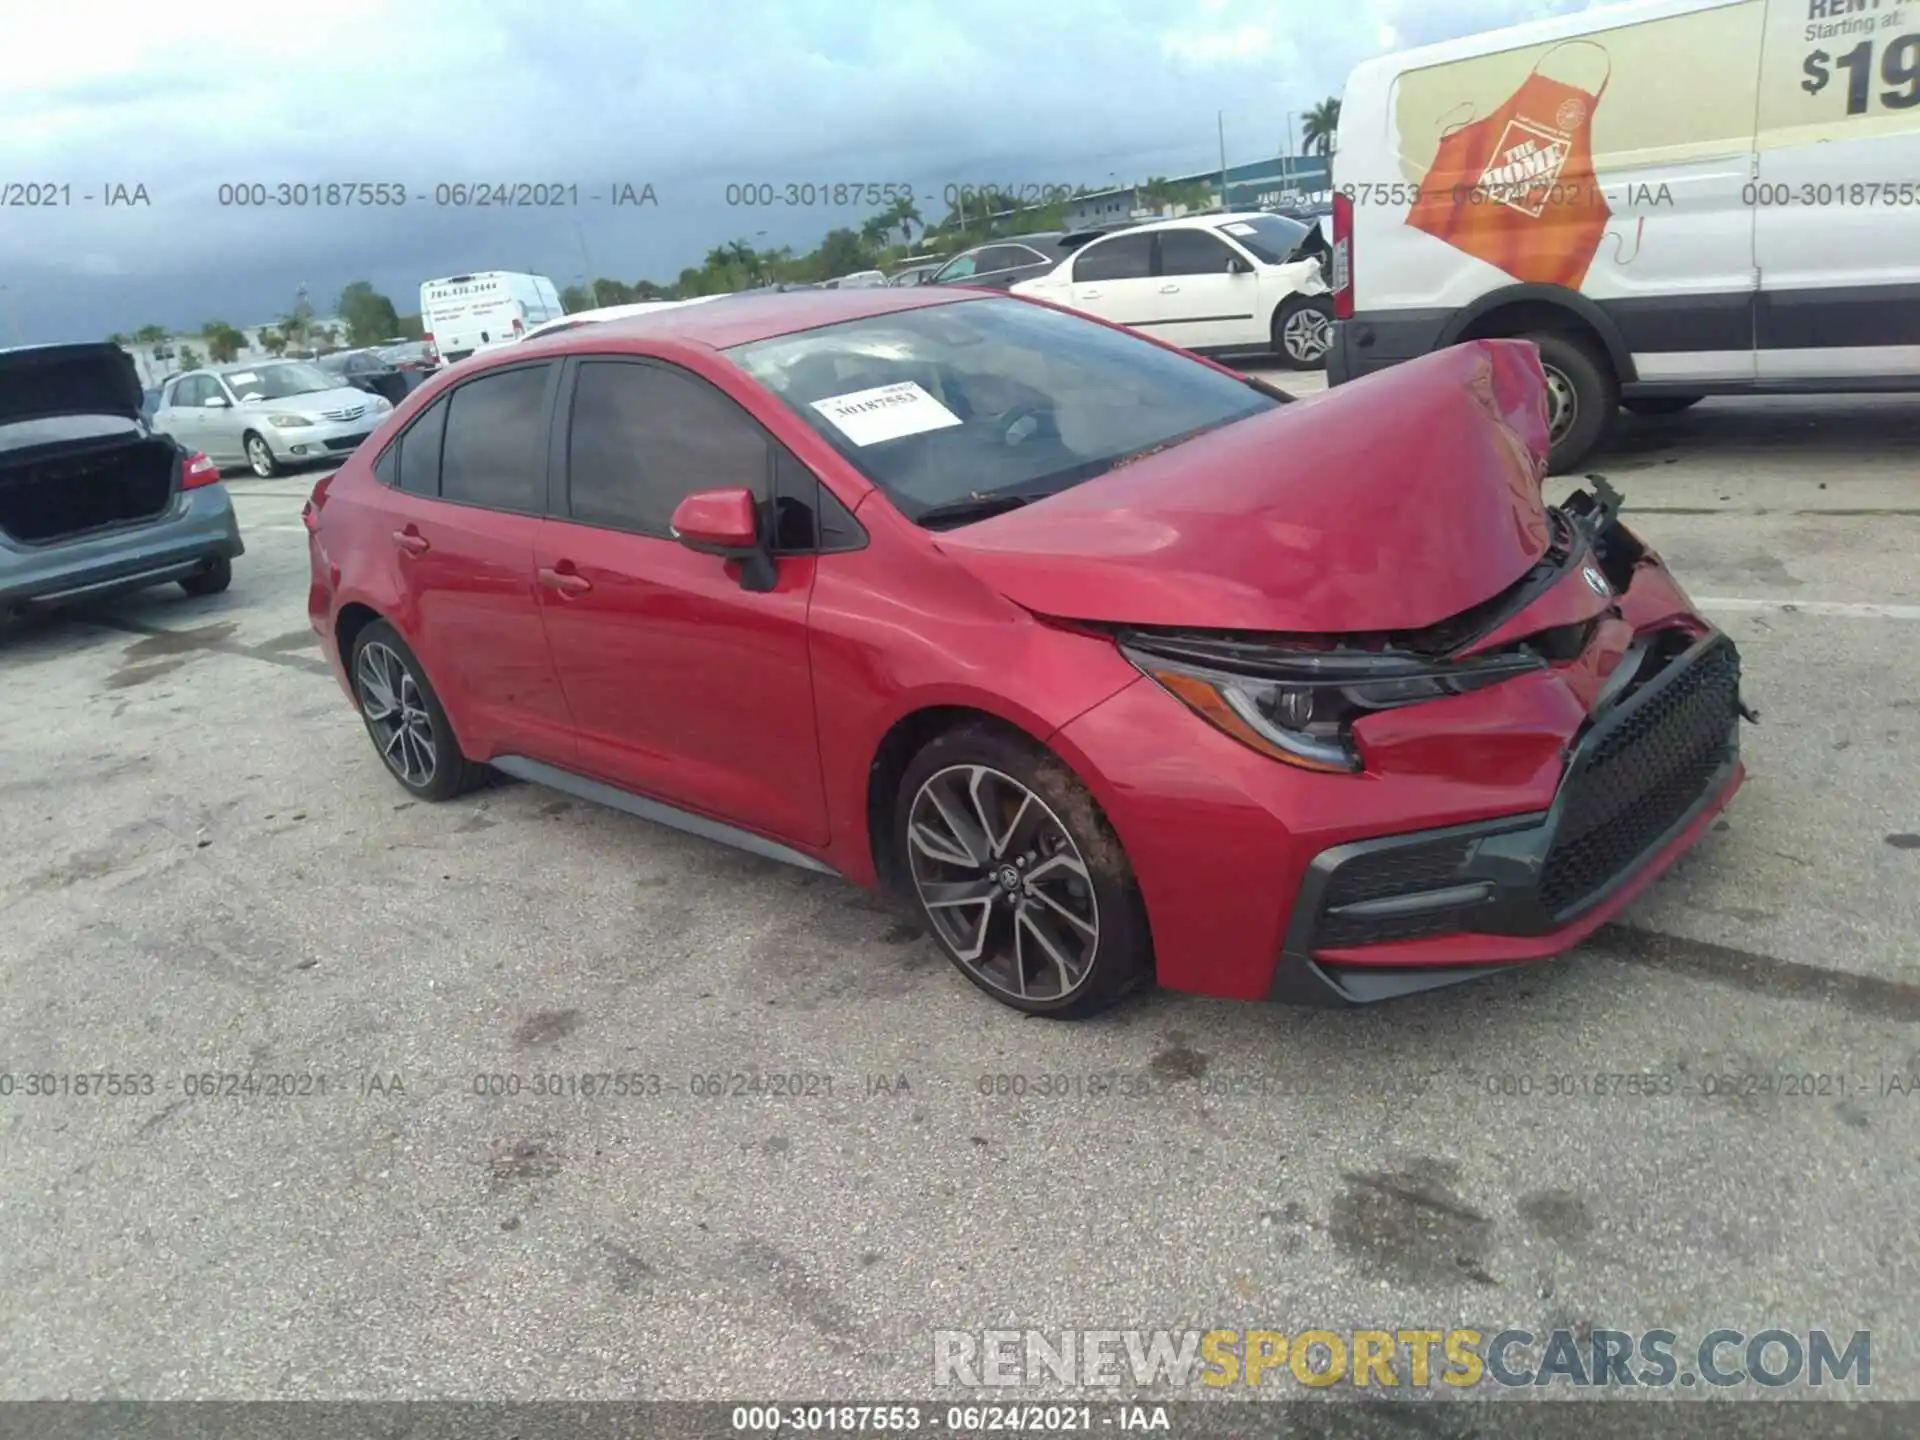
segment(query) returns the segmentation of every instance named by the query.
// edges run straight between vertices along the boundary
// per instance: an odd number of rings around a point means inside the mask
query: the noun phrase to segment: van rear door
[[[1920,171],[1920,7],[1814,5],[1811,24],[1807,4],[1771,0],[1760,79],[1758,161],[1752,191],[1760,291],[1756,316],[1757,375],[1760,380],[1909,380],[1920,371]]]

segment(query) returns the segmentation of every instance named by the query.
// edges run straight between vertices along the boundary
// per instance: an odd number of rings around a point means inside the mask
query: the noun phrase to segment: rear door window
[[[1071,277],[1075,283],[1148,278],[1152,273],[1152,238],[1150,234],[1120,236],[1092,243],[1078,253],[1072,262]]]
[[[546,486],[548,391],[553,365],[541,364],[492,373],[461,384],[449,397],[440,467],[441,497],[486,508],[536,515],[544,509]]]
[[[397,444],[399,485],[404,492],[436,497],[440,492],[442,447],[448,407],[448,401],[443,398],[429,407],[406,430]]]

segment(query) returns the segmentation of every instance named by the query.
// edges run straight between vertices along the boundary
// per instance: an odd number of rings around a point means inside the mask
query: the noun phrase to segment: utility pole
[[[593,304],[596,308],[600,305],[597,276],[595,276],[589,257],[583,224],[576,222],[576,230],[579,240],[583,260],[583,264]]]
[[[1224,137],[1224,111],[1217,111],[1217,122],[1219,141],[1220,167],[1220,193],[1219,202],[1223,208],[1227,207],[1227,167]]]

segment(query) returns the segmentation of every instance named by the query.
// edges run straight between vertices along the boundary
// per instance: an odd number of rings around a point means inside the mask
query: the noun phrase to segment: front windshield
[[[1298,221],[1275,215],[1260,215],[1224,223],[1217,228],[1231,237],[1264,264],[1284,264],[1308,232],[1308,226]]]
[[[1188,357],[1062,311],[1012,298],[941,305],[862,319],[731,348],[728,357],[791,407],[911,518],[969,499],[1006,495],[1033,497],[1059,491],[1109,470],[1126,459],[1273,408],[1282,401]]]
[[[278,400],[297,395],[341,388],[341,381],[317,365],[297,362],[290,362],[260,366],[222,376],[226,384],[241,400]]]

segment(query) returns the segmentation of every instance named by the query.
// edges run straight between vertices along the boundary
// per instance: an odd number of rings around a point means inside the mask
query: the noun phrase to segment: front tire
[[[244,440],[247,460],[254,474],[260,478],[272,478],[282,473],[282,467],[264,438],[256,433],[248,432]]]
[[[1325,368],[1333,337],[1333,315],[1331,301],[1325,296],[1294,295],[1289,297],[1276,311],[1272,324],[1273,349],[1278,357],[1290,368],[1297,370],[1319,370]]]
[[[893,845],[927,927],[963,975],[1001,1003],[1028,1014],[1073,1020],[1097,1013],[1149,979],[1152,973],[1151,940],[1137,884],[1121,845],[1090,793],[1057,757],[1029,742],[982,724],[950,731],[927,745],[906,769],[895,807]]]
[[[369,734],[391,775],[413,796],[431,802],[450,800],[485,783],[487,767],[468,760],[462,753],[444,711],[415,656],[389,623],[377,620],[364,627],[355,638],[350,665],[355,697]]]
[[[1548,385],[1550,450],[1549,473],[1562,475],[1578,467],[1603,441],[1611,427],[1620,402],[1618,381],[1607,358],[1582,340],[1552,331],[1523,336],[1537,345]]]

